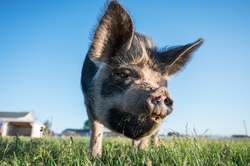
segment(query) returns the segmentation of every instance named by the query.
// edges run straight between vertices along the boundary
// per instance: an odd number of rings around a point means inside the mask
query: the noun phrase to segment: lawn
[[[215,139],[188,137],[177,137],[161,139],[158,147],[153,147],[149,146],[148,150],[144,151],[140,151],[131,147],[131,140],[124,138],[104,138],[103,147],[103,155],[102,159],[91,160],[88,151],[88,146],[89,138],[41,138],[37,139],[17,137],[9,137],[7,138],[0,138],[0,165],[3,166],[7,165],[22,166],[20,165],[31,166],[37,165],[42,166],[55,165],[59,166],[70,165],[106,165],[110,166],[131,165],[199,165],[203,166],[206,165],[210,166],[213,165],[235,165],[250,166],[250,139],[244,139],[234,140],[230,139]]]

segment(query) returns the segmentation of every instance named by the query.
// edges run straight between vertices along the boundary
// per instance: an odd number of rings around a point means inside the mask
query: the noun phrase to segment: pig
[[[168,78],[182,69],[186,65],[193,53],[203,42],[202,38],[190,44],[160,49],[157,47],[151,37],[141,33],[135,32],[133,20],[130,15],[122,5],[117,1],[112,1],[107,4],[106,10],[103,16],[100,20],[93,34],[92,41],[83,64],[81,76],[81,84],[91,131],[90,142],[90,152],[92,156],[100,158],[102,154],[102,146],[103,128],[104,126],[112,131],[120,133],[129,138],[139,141],[139,149],[146,149],[148,140],[152,136],[155,144],[157,144],[158,136],[157,138],[158,131],[163,121],[173,110],[174,106],[174,102],[167,86]]]

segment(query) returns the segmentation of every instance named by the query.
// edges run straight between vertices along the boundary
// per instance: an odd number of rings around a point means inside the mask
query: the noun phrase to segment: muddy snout
[[[149,94],[146,100],[146,106],[150,113],[150,117],[154,122],[159,123],[161,119],[163,119],[173,111],[173,100],[167,88],[165,87],[161,87]]]

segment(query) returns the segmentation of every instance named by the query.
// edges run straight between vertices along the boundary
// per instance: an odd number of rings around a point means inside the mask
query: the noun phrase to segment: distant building
[[[73,129],[67,128],[69,129],[65,129],[61,134],[61,137],[71,137],[69,136],[74,137],[89,137],[90,135],[90,131],[91,133],[90,129]],[[116,133],[111,131],[105,127],[104,126],[103,135],[106,137],[112,137],[123,136],[122,134]]]
[[[233,135],[230,137],[236,139],[245,138],[250,138],[249,136],[245,135]]]
[[[68,129],[70,128],[66,129],[61,133],[61,137],[70,137],[68,136],[75,137],[83,137],[90,136],[90,130],[88,129]]]
[[[28,136],[35,137],[39,138],[41,135],[41,131],[40,133],[41,127],[45,128],[45,126],[35,118],[32,112],[0,112],[0,114],[1,130],[0,135],[5,136],[16,136],[14,135],[23,136]]]
[[[114,132],[105,127],[104,128],[103,133],[104,137],[124,137],[124,135],[116,132]]]

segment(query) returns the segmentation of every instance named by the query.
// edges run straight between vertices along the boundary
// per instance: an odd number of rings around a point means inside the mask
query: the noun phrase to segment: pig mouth
[[[163,120],[166,116],[162,115],[134,115],[115,108],[109,110],[109,114],[107,115],[106,120],[108,123],[108,127],[112,130],[122,134],[128,137],[136,140],[152,134],[159,128]]]
[[[155,123],[159,123],[167,116],[163,117],[158,115],[154,115],[148,118],[153,121]]]
[[[155,114],[147,115],[132,115],[131,113],[131,116],[137,117],[139,121],[143,121],[141,122],[146,121],[150,121],[156,124],[161,123],[164,119],[164,117],[165,119],[167,115],[163,115],[159,114],[160,115]]]

